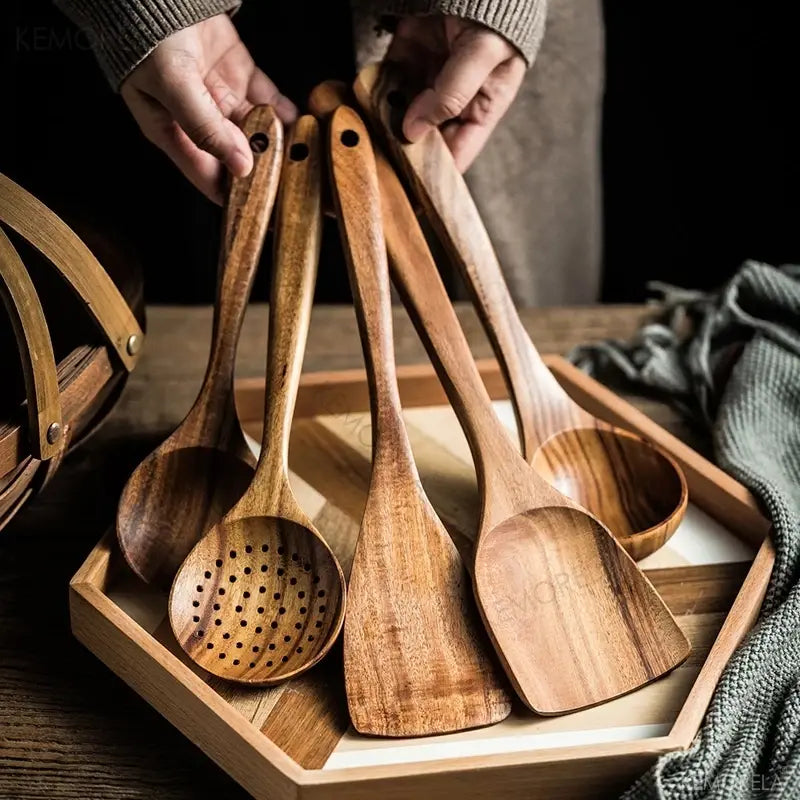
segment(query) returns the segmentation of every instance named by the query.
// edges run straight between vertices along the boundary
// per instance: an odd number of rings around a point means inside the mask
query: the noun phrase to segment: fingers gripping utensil
[[[351,280],[368,373],[372,409],[373,465],[368,497],[351,570],[344,638],[345,681],[350,714],[355,728],[362,733],[386,736],[416,736],[442,733],[491,724],[508,716],[511,706],[502,673],[496,664],[470,595],[469,578],[453,544],[422,489],[403,420],[395,373],[388,271],[380,221],[380,201],[372,151],[364,125],[353,110],[343,106],[334,112],[330,125],[330,163],[335,204]]]
[[[289,483],[288,458],[289,437],[310,316],[319,254],[321,226],[321,176],[319,132],[315,118],[307,116],[296,121],[283,169],[276,224],[274,271],[270,305],[265,423],[261,452],[252,483],[236,505],[191,551],[177,574],[169,600],[170,621],[177,640],[192,659],[208,671],[227,679],[259,685],[275,684],[306,671],[326,655],[342,628],[345,608],[345,579],[338,561],[296,500]]]
[[[220,266],[214,315],[211,352],[202,387],[191,410],[173,434],[135,469],[122,493],[117,513],[117,533],[122,553],[133,571],[144,580],[168,589],[181,562],[208,527],[216,523],[240,497],[252,478],[253,457],[245,440],[235,412],[233,386],[236,347],[278,185],[283,147],[282,125],[270,106],[255,107],[242,124],[254,155],[254,167],[246,178],[233,179],[224,212]]]
[[[550,486],[520,455],[494,411],[418,223],[396,175],[384,160],[377,163],[383,201],[383,224],[393,277],[468,437],[478,476],[481,511],[474,566],[474,590],[484,621],[508,675],[525,704],[540,714],[559,714],[598,704],[636,689],[678,666],[689,654],[689,643],[655,589],[610,532],[591,514]]]
[[[688,503],[688,491],[682,471],[666,452],[638,437],[593,417],[567,395],[540,357],[518,315],[493,248],[478,211],[440,133],[434,130],[414,144],[402,143],[395,135],[406,104],[401,75],[388,64],[383,70],[371,65],[360,73],[354,89],[362,106],[382,132],[437,234],[462,273],[508,383],[526,460],[555,487],[587,508],[604,522],[635,558],[641,558],[659,548],[672,535],[682,519]]]

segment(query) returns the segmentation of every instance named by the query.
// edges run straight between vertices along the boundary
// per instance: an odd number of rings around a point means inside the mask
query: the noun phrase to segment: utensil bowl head
[[[325,655],[343,626],[345,594],[344,580],[340,567],[325,543],[310,529],[287,519],[254,516],[220,523],[199,542],[181,566],[172,589],[169,606],[170,621],[177,640],[190,657],[207,671],[226,679],[258,685],[276,684],[310,668]]]
[[[577,428],[564,431],[548,439],[535,453],[531,463],[534,469],[553,486],[592,513],[613,533],[634,558],[641,558],[658,548],[674,533],[686,509],[688,494],[685,478],[677,464],[663,451],[640,438],[622,431],[593,428]]]
[[[205,532],[220,521],[240,498],[252,481],[253,471],[251,466],[231,454],[209,447],[188,447],[165,452],[156,450],[137,467],[125,487],[121,496],[117,518],[117,535],[122,552],[132,569],[145,581],[168,589],[184,559]]]

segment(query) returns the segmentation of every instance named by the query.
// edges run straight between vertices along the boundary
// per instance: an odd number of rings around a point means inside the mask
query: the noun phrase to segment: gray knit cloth
[[[757,626],[733,655],[720,681],[699,734],[689,749],[667,754],[623,796],[628,800],[675,800],[765,798],[800,798],[800,517],[800,266],[776,268],[749,261],[722,290],[709,296],[659,285],[667,309],[662,322],[646,326],[631,344],[614,341],[579,347],[570,356],[579,365],[607,382],[623,377],[677,403],[687,413],[711,426],[716,463],[756,494],[773,524],[777,562]],[[692,333],[682,338],[678,330],[693,320]]]

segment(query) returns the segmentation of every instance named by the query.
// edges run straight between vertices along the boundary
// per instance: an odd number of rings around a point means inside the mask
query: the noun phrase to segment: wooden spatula
[[[482,510],[475,556],[474,589],[487,628],[509,676],[523,701],[540,714],[559,714],[594,705],[639,688],[676,667],[689,655],[689,643],[653,586],[611,534],[596,518],[551,487],[524,461],[495,414],[418,223],[396,175],[384,159],[378,159],[378,176],[383,204],[383,224],[393,276],[468,437],[477,470],[482,501]]]
[[[332,114],[329,135],[333,193],[348,265],[368,372],[372,414],[373,472],[350,577],[348,609],[344,637],[345,676],[348,704],[353,723],[358,732],[386,736],[418,736],[459,730],[495,723],[510,713],[510,700],[470,597],[469,578],[453,544],[422,490],[403,419],[395,373],[388,274],[381,224],[380,199],[371,146],[364,125],[352,109],[342,106]]]

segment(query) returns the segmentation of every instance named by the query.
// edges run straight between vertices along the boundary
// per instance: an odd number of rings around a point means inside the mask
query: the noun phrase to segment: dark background
[[[787,2],[655,4],[606,0],[607,74],[602,148],[605,209],[604,300],[641,301],[647,280],[658,279],[690,287],[709,288],[721,282],[747,257],[773,262],[800,261],[800,241],[796,223],[798,208],[798,75],[796,14]],[[140,134],[120,99],[108,88],[82,35],[46,0],[5,1],[1,12],[4,101],[0,105],[0,168],[62,214],[86,218],[140,263],[145,271],[147,299],[152,302],[210,302],[213,294],[220,212],[200,196]],[[319,80],[330,77],[353,78],[352,43],[346,2],[250,2],[237,14],[237,23],[256,60],[286,93],[300,103]],[[328,223],[317,293],[318,301],[346,301],[350,296],[333,227]],[[266,297],[269,270],[261,270],[255,297]]]

